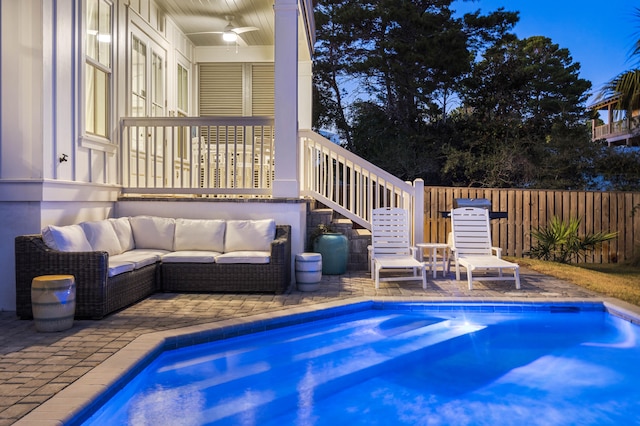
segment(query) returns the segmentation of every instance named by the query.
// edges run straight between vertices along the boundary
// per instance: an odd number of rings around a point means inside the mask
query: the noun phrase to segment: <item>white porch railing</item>
[[[615,136],[623,134],[628,133],[632,127],[629,119],[625,119],[623,120],[615,121],[609,124],[594,127],[594,133],[593,138],[598,139]]]
[[[274,120],[270,117],[167,117],[135,118],[121,119],[121,182],[124,193],[209,195],[224,196],[248,195],[255,196],[270,196],[274,172]]]
[[[274,120],[270,117],[169,117],[131,118],[121,119],[121,181],[123,194],[160,194],[194,196],[237,197],[271,197],[275,174],[274,151]],[[312,197],[369,230],[372,209],[380,207],[400,207],[408,209],[413,218],[414,243],[422,242],[424,223],[424,183],[420,178],[408,184],[312,131],[299,131],[300,149],[301,195]]]
[[[371,229],[371,213],[374,208],[383,207],[400,207],[408,209],[413,219],[413,228],[414,244],[422,242],[424,225],[424,183],[422,179],[416,179],[412,184],[403,181],[316,133],[306,130],[299,132],[301,143],[302,194],[312,197],[367,229]]]

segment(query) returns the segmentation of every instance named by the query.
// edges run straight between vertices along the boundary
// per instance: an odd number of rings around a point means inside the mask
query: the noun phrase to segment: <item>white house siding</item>
[[[311,119],[310,44],[296,43],[298,28],[307,17],[298,16],[296,0],[275,0],[276,22],[280,23],[280,40],[290,39],[276,49],[272,46],[257,46],[241,49],[237,52],[202,49],[199,53],[169,18],[161,25],[158,10],[150,0],[113,0],[115,25],[113,31],[114,55],[112,69],[114,86],[111,129],[114,143],[102,144],[82,137],[79,123],[83,122],[84,96],[79,71],[85,64],[80,23],[83,0],[1,0],[0,5],[1,92],[0,109],[0,216],[3,220],[0,235],[0,310],[15,311],[15,277],[14,240],[17,235],[40,232],[48,224],[64,225],[114,216],[119,192],[118,118],[127,115],[128,93],[127,47],[130,40],[130,18],[151,37],[166,48],[166,114],[176,115],[175,81],[177,61],[189,70],[191,83],[190,114],[196,115],[197,96],[193,90],[196,85],[196,62],[219,61],[251,63],[274,62],[275,56],[291,63],[276,68],[274,81],[280,81],[280,101],[276,100],[276,120],[285,139],[279,150],[282,155],[279,178],[280,195],[295,198],[299,191],[297,179],[297,131],[296,115],[305,126]],[[294,238],[301,241],[300,229],[304,229],[304,203],[282,203],[263,209],[266,214],[273,214],[294,227]],[[300,117],[296,110],[295,101],[308,103]],[[304,70],[298,70],[297,60],[307,65]],[[297,56],[285,51],[297,49]],[[304,0],[307,10],[312,2]],[[296,86],[296,76],[301,79]]]
[[[39,232],[47,224],[65,225],[87,220],[97,220],[112,216],[119,192],[118,179],[119,157],[115,145],[105,146],[81,138],[78,123],[82,118],[77,108],[84,108],[77,69],[83,66],[83,50],[78,40],[80,0],[3,0],[0,4],[0,44],[2,53],[0,124],[0,215],[3,219],[0,235],[0,270],[4,271],[0,285],[0,310],[15,310],[15,273],[14,240],[17,235]],[[113,142],[117,143],[118,117],[126,115],[127,95],[125,88],[127,73],[125,63],[128,34],[124,0],[115,0],[113,15],[115,19],[113,77],[114,87],[112,132]],[[167,110],[175,112],[175,64],[177,59],[193,76],[192,45],[168,19],[165,26],[167,39],[159,40],[172,48],[167,50]],[[154,20],[153,8],[147,8],[146,17],[133,14],[139,25],[145,25],[145,19]],[[59,161],[65,153],[67,161]]]

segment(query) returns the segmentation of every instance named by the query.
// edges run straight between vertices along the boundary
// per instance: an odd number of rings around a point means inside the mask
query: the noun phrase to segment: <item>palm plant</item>
[[[606,233],[602,232],[590,234],[583,236],[578,235],[581,220],[578,218],[573,218],[567,223],[562,220],[558,217],[554,216],[545,228],[530,231],[531,235],[537,240],[537,244],[532,247],[528,254],[532,257],[540,259],[563,263],[568,263],[573,260],[578,261],[586,255],[586,253],[594,249],[604,242],[616,238],[617,233]]]

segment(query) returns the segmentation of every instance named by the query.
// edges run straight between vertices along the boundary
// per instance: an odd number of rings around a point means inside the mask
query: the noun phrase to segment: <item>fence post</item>
[[[424,180],[420,178],[414,180],[413,184],[414,190],[413,222],[414,239],[413,244],[415,245],[423,242],[424,236]]]

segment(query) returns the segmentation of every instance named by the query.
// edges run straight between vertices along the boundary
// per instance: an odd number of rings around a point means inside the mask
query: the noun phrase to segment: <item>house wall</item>
[[[113,71],[112,140],[105,143],[83,136],[81,124],[84,120],[84,91],[81,77],[84,61],[82,26],[83,0],[1,0],[0,5],[0,78],[0,216],[4,219],[0,233],[0,310],[15,310],[14,240],[16,235],[37,233],[48,224],[66,225],[87,220],[96,220],[119,215],[120,204],[116,205],[120,190],[118,139],[118,117],[128,115],[128,55],[131,25],[135,25],[166,50],[166,74],[167,114],[176,114],[176,65],[178,61],[190,71],[191,87],[195,90],[195,65],[198,61],[194,47],[170,19],[160,22],[164,18],[151,0],[114,0]],[[278,222],[291,224],[294,230],[294,239],[302,241],[300,230],[305,229],[303,204],[275,204],[250,211],[275,217]],[[248,62],[274,61],[274,47],[259,47],[240,50],[233,59]],[[228,216],[241,217],[247,210],[239,205],[218,205]],[[311,105],[311,79],[306,67],[301,92],[305,92],[303,99]],[[232,60],[230,51],[202,51],[201,56],[209,55],[218,61]],[[180,209],[171,206],[165,215],[185,216]],[[196,114],[196,98],[194,90],[190,100],[191,114]],[[310,52],[302,51],[301,59],[310,64]],[[303,113],[302,122],[310,122],[310,108]],[[277,4],[294,5],[294,0],[277,0]],[[294,253],[301,251],[300,243],[296,243]],[[160,212],[140,206],[141,210]],[[288,32],[296,28],[290,23]],[[210,213],[195,209],[203,215]],[[289,143],[295,146],[293,138]]]
[[[4,271],[0,285],[0,310],[15,310],[15,271],[14,240],[17,235],[37,233],[48,224],[63,225],[112,217],[119,191],[118,119],[112,121],[112,141],[107,144],[94,142],[82,136],[83,107],[83,85],[79,74],[84,65],[81,19],[83,0],[44,1],[40,0],[3,0],[0,4],[1,91],[0,110],[0,214],[4,221],[0,236],[0,270]],[[154,31],[159,15],[150,1],[142,1],[147,6],[138,11],[131,9],[127,15],[126,0],[115,0],[114,5],[114,53],[112,82],[114,87],[112,117],[126,116],[127,103],[126,83],[128,76],[126,63],[130,18],[167,48],[167,110],[175,110],[175,65],[178,60],[193,73],[193,47],[169,19],[164,25],[164,35]]]
[[[78,0],[60,0],[55,2],[36,0],[3,0],[0,4],[1,95],[0,106],[0,217],[4,218],[0,236],[0,268],[3,272],[0,284],[0,310],[15,310],[15,271],[14,238],[19,234],[38,233],[46,224],[62,224],[107,217],[112,211],[117,195],[117,157],[114,149],[91,147],[80,143],[78,121],[79,89],[78,74],[80,46],[78,40],[79,28],[77,22]],[[59,161],[64,153],[66,161]]]

